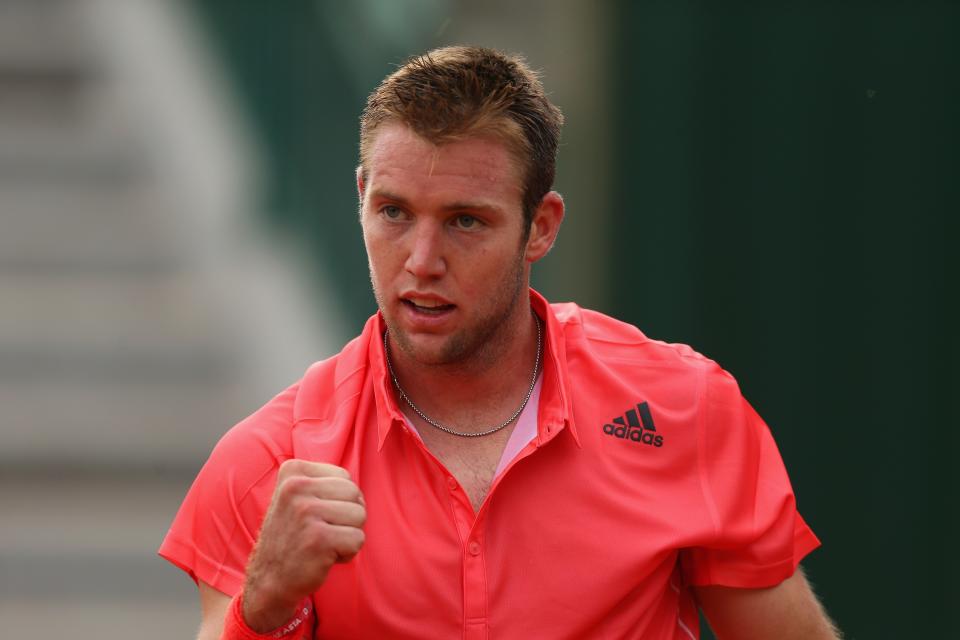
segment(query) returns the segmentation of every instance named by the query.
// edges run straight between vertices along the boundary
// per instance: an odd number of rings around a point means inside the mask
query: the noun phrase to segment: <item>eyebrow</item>
[[[443,209],[449,211],[465,210],[474,211],[483,211],[499,213],[502,211],[500,207],[480,201],[473,202],[469,201],[457,201],[444,206]],[[370,196],[371,200],[379,199],[384,200],[390,200],[407,207],[410,203],[404,198],[398,195],[382,189],[377,189],[370,192]]]

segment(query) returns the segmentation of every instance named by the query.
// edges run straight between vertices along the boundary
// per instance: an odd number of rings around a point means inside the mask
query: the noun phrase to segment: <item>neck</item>
[[[538,356],[537,319],[528,305],[523,303],[503,326],[498,340],[492,342],[487,349],[461,362],[438,365],[417,362],[392,344],[388,334],[387,346],[391,363],[400,386],[414,404],[432,419],[456,430],[466,432],[477,432],[496,425],[510,417],[522,403],[530,388]],[[398,405],[413,420],[414,411],[397,395]],[[545,327],[541,327],[541,342],[545,341]]]

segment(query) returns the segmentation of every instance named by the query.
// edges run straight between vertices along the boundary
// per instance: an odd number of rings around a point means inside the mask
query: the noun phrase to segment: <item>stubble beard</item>
[[[511,320],[521,302],[525,280],[523,276],[523,251],[513,262],[513,266],[496,289],[497,294],[488,313],[469,326],[461,329],[450,336],[437,352],[428,352],[417,347],[406,332],[387,313],[383,314],[392,342],[409,358],[422,365],[471,369],[484,369],[492,365],[507,348],[514,330]],[[385,307],[384,301],[376,286],[375,280],[371,271],[371,280],[376,300],[382,313]]]

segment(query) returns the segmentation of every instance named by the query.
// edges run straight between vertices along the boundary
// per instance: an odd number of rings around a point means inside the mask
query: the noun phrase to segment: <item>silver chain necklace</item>
[[[389,354],[388,341],[388,331],[384,331],[384,347],[387,366],[391,377],[402,399],[426,422],[436,428],[449,434],[464,437],[480,437],[492,434],[501,430],[517,419],[526,406],[533,392],[539,371],[541,347],[541,326],[539,318],[535,315],[537,330],[537,347],[535,364],[531,382],[524,399],[518,409],[506,421],[495,427],[479,432],[460,432],[445,426],[427,416],[424,412],[417,407],[402,388],[393,369]]]

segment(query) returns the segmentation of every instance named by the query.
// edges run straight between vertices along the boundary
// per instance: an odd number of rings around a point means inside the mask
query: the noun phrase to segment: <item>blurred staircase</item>
[[[271,277],[295,281],[295,273],[258,242],[242,221],[257,180],[249,166],[222,167],[243,154],[217,148],[202,117],[191,126],[184,87],[156,87],[157,78],[176,76],[182,69],[147,69],[145,63],[177,64],[153,45],[184,35],[172,2],[149,0],[0,0],[0,626],[3,637],[140,638],[190,637],[198,621],[195,592],[188,579],[154,555],[186,487],[220,434],[294,379],[305,364],[331,351],[311,330],[316,318],[297,306],[298,292],[271,285]],[[260,320],[266,315],[277,323],[272,335]],[[163,44],[186,57],[182,41]],[[282,335],[283,349],[273,351],[270,341]],[[214,149],[207,158],[196,158],[200,148]],[[197,174],[203,161],[213,177]],[[176,145],[178,134],[194,146]]]

